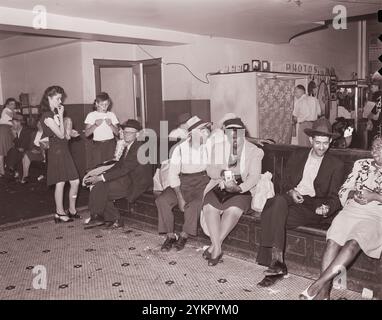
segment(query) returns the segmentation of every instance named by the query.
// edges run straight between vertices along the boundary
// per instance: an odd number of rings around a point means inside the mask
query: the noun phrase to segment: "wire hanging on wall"
[[[205,78],[206,76],[206,80],[204,80],[195,75],[185,64],[181,63],[173,62],[169,62],[167,63],[162,61],[162,64],[167,65],[177,65],[182,66],[195,78],[199,81],[203,83],[208,84],[210,83],[209,80],[208,76],[212,74],[213,73],[206,73]],[[150,57],[153,59],[157,59],[159,58],[155,57],[139,45],[137,45],[140,49]]]

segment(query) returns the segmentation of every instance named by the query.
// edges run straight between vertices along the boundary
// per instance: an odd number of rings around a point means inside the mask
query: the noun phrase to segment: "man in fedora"
[[[144,142],[137,141],[138,134],[142,128],[140,123],[137,120],[129,119],[120,126],[122,130],[125,143],[125,148],[119,160],[110,168],[98,175],[93,175],[86,178],[84,182],[90,185],[94,185],[91,190],[89,197],[89,203],[90,219],[86,224],[86,229],[106,224],[106,228],[114,229],[123,227],[123,219],[121,219],[119,211],[114,205],[114,201],[118,199],[125,198],[131,203],[144,192],[152,186],[152,169],[150,163],[144,164],[140,163],[138,156],[138,151]]]
[[[161,251],[169,251],[173,246],[178,251],[183,249],[187,241],[189,235],[197,236],[197,228],[202,204],[203,192],[210,179],[207,174],[208,154],[205,143],[210,133],[210,123],[202,120],[198,116],[194,116],[186,122],[188,130],[188,137],[174,148],[169,162],[168,177],[170,186],[165,189],[155,200],[158,211],[158,229],[159,233],[166,234],[166,239],[161,248]],[[184,214],[184,221],[182,231],[179,236],[174,233],[174,214],[172,210],[176,205]]]
[[[287,274],[287,269],[284,259],[284,254],[286,238],[286,229],[292,229],[299,226],[320,224],[325,218],[333,215],[340,209],[341,205],[338,196],[338,192],[344,180],[344,165],[342,161],[326,153],[332,140],[338,137],[338,134],[332,133],[330,122],[324,118],[315,121],[312,128],[305,129],[305,134],[309,136],[311,149],[302,148],[295,151],[290,157],[287,163],[282,183],[282,190],[286,190],[286,193],[280,194],[267,201],[261,216],[261,236],[260,247],[257,259],[258,264],[270,267],[263,273],[267,276],[257,285],[264,287],[270,286]]]
[[[6,158],[7,169],[8,169],[11,176],[18,178],[22,169],[22,159],[26,151],[30,149],[32,133],[32,130],[26,127],[24,118],[21,114],[17,113],[13,115],[12,122],[12,129],[14,133],[15,137],[13,142],[13,146],[8,152]]]

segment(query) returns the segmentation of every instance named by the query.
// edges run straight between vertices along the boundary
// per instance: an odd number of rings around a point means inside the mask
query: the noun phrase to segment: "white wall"
[[[18,98],[21,92],[29,93],[30,101],[33,106],[40,102],[43,92],[48,86],[56,84],[62,86],[67,94],[66,104],[83,102],[83,91],[81,51],[81,46],[79,42],[22,54],[15,55],[0,59],[0,71],[2,75],[2,84],[3,98],[12,97]]]
[[[277,45],[219,38],[202,38],[194,44],[172,47],[162,47],[144,46],[143,48],[156,57],[162,57],[164,62],[178,62],[183,63],[199,77],[205,79],[205,74],[223,69],[225,65],[235,65],[250,63],[252,59],[275,61],[292,61],[316,64],[325,67],[334,67],[340,79],[349,79],[352,72],[357,70],[357,33],[356,24],[348,23],[348,30],[337,31],[331,28],[304,35],[293,40],[288,44]],[[210,86],[202,83],[191,76],[189,72],[180,66],[171,65],[163,66],[163,100],[190,99],[210,99]],[[148,55],[137,47],[137,59],[149,59]]]

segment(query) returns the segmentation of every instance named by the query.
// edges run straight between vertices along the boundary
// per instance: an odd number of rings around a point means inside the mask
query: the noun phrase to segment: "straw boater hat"
[[[210,125],[211,125],[211,122],[208,122],[204,121],[197,116],[194,116],[192,117],[186,121],[187,129],[189,133],[193,130],[197,129],[201,129]]]
[[[333,133],[332,130],[330,122],[325,118],[320,118],[314,122],[312,128],[308,128],[304,129],[305,134],[306,134],[311,137],[316,136],[326,136],[331,138],[336,139],[340,137],[340,134],[336,133]]]

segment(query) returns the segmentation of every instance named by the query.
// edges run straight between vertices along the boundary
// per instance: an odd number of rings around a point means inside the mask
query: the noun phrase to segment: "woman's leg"
[[[71,180],[70,182],[69,201],[69,211],[71,214],[75,214],[76,212],[76,203],[78,191],[79,183],[79,179],[75,179],[77,180]]]
[[[209,250],[213,258],[217,257],[221,252],[221,244],[220,240],[221,226],[221,211],[209,204],[205,204],[203,207],[203,212],[208,230],[210,234],[210,239],[212,244]]]
[[[332,280],[337,276],[340,270],[344,268],[346,269],[349,265],[355,258],[361,250],[359,245],[356,240],[348,240],[345,244],[341,249],[338,244],[331,240],[330,246],[328,241],[328,244],[327,250],[330,252],[326,254],[325,261],[328,265],[323,272],[318,280],[317,280],[309,287],[308,294],[311,295],[315,295],[319,292],[326,286],[330,285]],[[334,254],[336,250],[338,253]],[[329,264],[329,262],[332,258],[332,260]],[[333,260],[333,255],[335,257]]]
[[[25,178],[29,176],[29,170],[31,162],[27,154],[24,154],[23,159],[22,157],[22,161],[23,173],[22,180],[23,182]]]
[[[234,207],[230,207],[224,211],[221,220],[220,241],[221,246],[223,242],[228,235],[236,225],[238,222],[243,212],[240,208]]]
[[[58,182],[55,187],[55,199],[56,209],[56,213],[60,215],[65,215],[65,213],[63,205],[63,198],[65,182]]]

